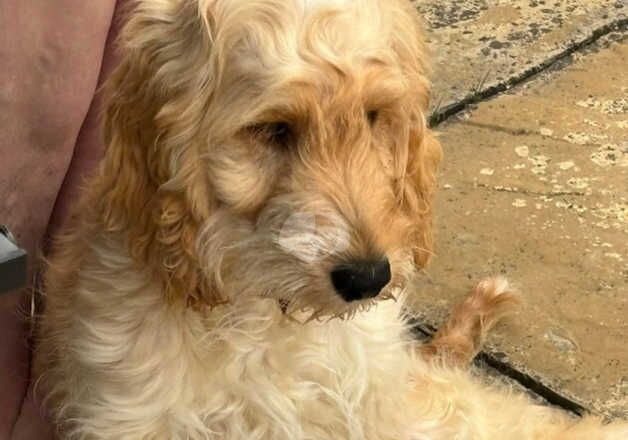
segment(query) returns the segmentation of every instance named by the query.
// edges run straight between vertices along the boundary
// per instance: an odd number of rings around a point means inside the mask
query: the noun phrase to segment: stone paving
[[[414,0],[426,23],[430,43],[433,50],[435,91],[434,96],[434,108],[439,112],[466,99],[481,95],[499,87],[508,87],[511,83],[529,75],[561,56],[572,51],[626,19],[628,12],[628,1],[621,0]]]
[[[417,1],[427,19],[436,66],[435,114],[445,106],[462,109],[469,95],[482,102],[464,108],[437,126],[445,152],[436,211],[436,254],[416,297],[416,307],[426,324],[437,327],[451,307],[483,276],[503,273],[524,293],[525,304],[518,313],[495,330],[488,344],[487,356],[542,388],[546,386],[569,405],[612,417],[628,418],[628,198],[628,33],[626,29],[626,1]],[[529,79],[522,72],[541,71]],[[502,89],[491,87],[499,83],[509,85]]]

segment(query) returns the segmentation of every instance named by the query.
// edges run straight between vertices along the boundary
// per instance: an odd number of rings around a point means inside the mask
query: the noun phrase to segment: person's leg
[[[68,219],[77,201],[80,190],[86,178],[94,172],[104,153],[104,143],[102,137],[101,122],[103,85],[117,64],[116,40],[123,22],[123,11],[127,9],[130,0],[117,0],[114,15],[107,39],[96,93],[94,97],[77,139],[71,162],[56,201],[48,227],[47,236],[53,237]]]
[[[116,0],[89,2],[75,0],[32,0],[24,2],[0,1],[0,131],[0,223],[8,224],[21,246],[29,252],[31,262],[35,262],[60,186],[68,167],[77,137],[93,96],[99,74],[103,51]],[[23,297],[22,291],[2,295],[0,299],[0,412],[0,439],[8,438],[20,410],[28,381],[28,361],[27,326],[18,309]]]
[[[37,250],[44,234],[60,187],[71,159],[77,138],[95,91],[100,70],[104,48],[116,0],[89,2],[74,0],[29,0],[29,1],[0,1],[0,114],[0,158],[0,221],[8,225],[21,245],[32,256]]]

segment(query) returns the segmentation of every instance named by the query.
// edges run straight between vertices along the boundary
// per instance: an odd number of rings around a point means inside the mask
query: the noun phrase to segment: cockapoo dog
[[[482,282],[431,343],[422,347],[411,335],[403,303],[411,282],[431,254],[431,202],[441,147],[426,125],[428,90],[426,58],[417,14],[408,0],[136,0],[120,40],[124,57],[109,82],[105,121],[106,158],[87,188],[73,224],[57,242],[45,279],[46,305],[39,324],[35,369],[38,387],[63,439],[290,439],[454,440],[458,439],[626,439],[628,427],[619,424],[603,426],[594,419],[576,420],[515,394],[483,385],[464,370],[485,332],[514,298],[505,280],[495,279]]]

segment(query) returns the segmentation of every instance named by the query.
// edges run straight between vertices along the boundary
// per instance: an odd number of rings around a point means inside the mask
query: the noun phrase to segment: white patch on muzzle
[[[314,263],[326,257],[342,252],[349,247],[349,234],[344,221],[338,216],[332,213],[316,214],[305,212],[296,212],[288,217],[282,225],[276,239],[277,244],[285,251],[307,263]],[[325,220],[317,222],[317,216]]]

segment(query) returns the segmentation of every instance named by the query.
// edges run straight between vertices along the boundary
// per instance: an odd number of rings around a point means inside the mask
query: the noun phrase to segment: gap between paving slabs
[[[464,98],[441,108],[434,108],[429,119],[429,125],[434,128],[452,117],[463,112],[474,104],[489,100],[515,87],[531,80],[538,75],[552,69],[560,70],[566,66],[559,63],[576,53],[594,45],[601,38],[615,32],[622,33],[628,31],[628,18],[624,17],[593,30],[590,35],[578,41],[573,41],[562,51],[533,66],[494,85],[483,88],[484,84],[480,84]],[[578,416],[582,416],[591,410],[547,386],[538,379],[516,368],[502,358],[498,353],[494,354],[486,351],[481,351],[475,359],[474,364],[481,369],[491,368],[511,381],[519,385],[535,399],[560,408]],[[436,328],[426,323],[414,322],[414,329],[419,339],[428,339],[436,332]]]
[[[560,52],[533,66],[492,86],[484,87],[484,80],[464,98],[451,104],[433,109],[429,118],[429,125],[433,127],[437,126],[451,117],[463,111],[472,105],[489,99],[516,86],[553,67],[558,63],[574,53],[579,51],[595,43],[601,38],[613,32],[625,32],[628,28],[628,17],[624,17],[602,26],[593,30],[589,36],[577,41],[573,41]]]

